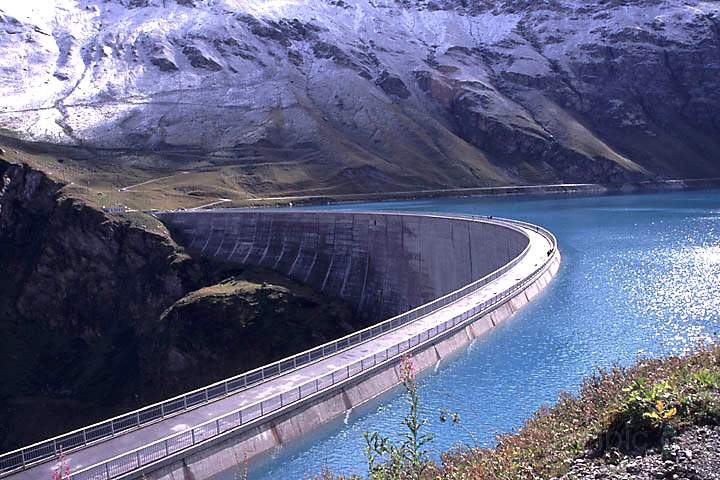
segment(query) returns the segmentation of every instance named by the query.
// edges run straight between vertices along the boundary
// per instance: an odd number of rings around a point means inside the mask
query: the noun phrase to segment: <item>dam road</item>
[[[513,315],[543,289],[557,272],[561,259],[554,235],[541,227],[517,221],[458,215],[425,215],[402,213],[216,210],[156,213],[190,254],[236,264],[270,268],[314,286],[329,295],[343,298],[373,325],[329,343],[168,400],[51,439],[0,455],[0,477],[15,480],[50,479],[63,451],[73,480],[148,479],[206,479],[234,465],[238,458],[250,458],[304,434],[399,384],[398,362],[410,352],[419,370],[430,367]]]

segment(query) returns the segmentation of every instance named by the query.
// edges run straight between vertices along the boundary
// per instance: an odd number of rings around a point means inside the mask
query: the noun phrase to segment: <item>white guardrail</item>
[[[518,263],[527,253],[530,247],[529,243],[521,254],[499,269],[468,285],[419,307],[339,339],[239,375],[147,407],[13,451],[0,455],[0,478],[57,457],[61,450],[66,453],[102,441],[219,399],[379,336],[415,320],[458,300],[501,276]],[[228,413],[218,418],[117,456],[96,465],[71,473],[71,480],[110,480],[249,423],[356,375],[380,363],[390,360],[492,308],[533,281],[546,267],[551,256],[525,279],[470,310],[392,347],[270,398]],[[552,233],[540,227],[522,222],[503,219],[492,219],[497,223],[517,229],[517,225],[534,230],[546,237],[551,245],[550,253],[556,249],[556,240]],[[458,216],[459,218],[487,220],[491,217]]]

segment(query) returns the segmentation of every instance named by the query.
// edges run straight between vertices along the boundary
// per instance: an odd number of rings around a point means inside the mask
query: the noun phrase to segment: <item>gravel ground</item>
[[[563,480],[592,479],[638,479],[642,480],[661,479],[688,480],[720,480],[720,426],[710,427],[692,427],[674,438],[662,453],[656,450],[650,450],[645,455],[636,457],[623,455],[614,458],[609,456],[598,459],[576,459],[569,473],[562,477]]]

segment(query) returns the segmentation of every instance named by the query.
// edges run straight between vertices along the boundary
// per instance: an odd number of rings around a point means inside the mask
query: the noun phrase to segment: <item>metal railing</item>
[[[0,477],[56,457],[61,450],[66,453],[116,436],[219,399],[280,375],[335,354],[340,351],[377,337],[417,319],[458,300],[501,276],[522,260],[530,248],[530,243],[519,255],[495,271],[457,290],[402,314],[338,339],[270,364],[164,401],[19,449],[0,455]],[[516,224],[529,225],[522,222],[503,219],[494,219],[490,221],[519,230]],[[455,216],[459,218],[488,221],[488,217]],[[551,233],[541,229],[554,247],[555,241]],[[259,403],[262,413],[262,405],[270,400]]]
[[[357,361],[267,399],[233,411],[222,416],[139,448],[119,455],[101,463],[71,474],[70,480],[111,480],[178,452],[189,448],[254,421],[324,390],[328,389],[378,365],[395,360],[403,354],[423,347],[426,342],[433,341],[439,336],[456,331],[459,326],[472,322],[476,317],[484,315],[517,292],[536,280],[547,268],[553,255],[548,255],[547,259],[527,277],[484,302],[438,325],[384,350]],[[551,244],[550,253],[554,253],[556,248],[555,237],[543,228],[536,231],[546,237]]]

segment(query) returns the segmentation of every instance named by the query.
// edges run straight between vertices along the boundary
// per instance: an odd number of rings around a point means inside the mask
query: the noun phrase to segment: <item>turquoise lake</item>
[[[683,352],[696,343],[720,335],[720,190],[618,196],[427,200],[331,206],[326,209],[467,213],[511,218],[529,221],[549,228],[557,236],[563,260],[559,274],[540,297],[514,317],[420,379],[423,416],[431,422],[427,428],[438,436],[431,446],[437,453],[458,444],[492,445],[497,434],[517,429],[538,407],[553,402],[561,391],[576,391],[583,378],[599,367],[630,363],[640,356],[655,356]],[[301,479],[311,477],[325,468],[337,473],[366,473],[363,433],[377,431],[385,435],[396,435],[407,406],[398,389],[328,425],[304,439],[287,445],[250,464],[250,480]],[[463,428],[439,423],[438,412],[444,408],[460,413]],[[227,472],[217,480],[230,480],[236,472]]]

